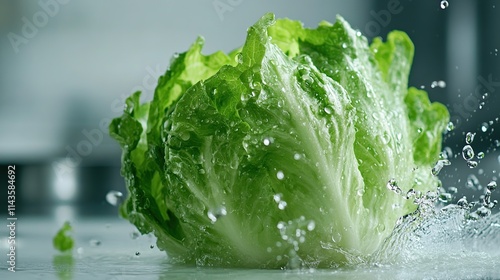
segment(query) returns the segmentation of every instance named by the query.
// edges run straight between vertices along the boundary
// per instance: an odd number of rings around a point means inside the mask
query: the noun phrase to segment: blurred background
[[[52,216],[60,220],[83,216],[117,215],[117,208],[106,202],[105,196],[111,189],[126,193],[120,173],[120,148],[107,134],[107,126],[112,118],[121,115],[124,99],[134,91],[141,90],[145,100],[151,99],[158,77],[164,73],[173,54],[185,51],[199,35],[205,36],[205,54],[218,50],[229,51],[244,43],[247,28],[267,12],[274,12],[277,16],[300,20],[308,27],[314,27],[322,20],[333,22],[338,13],[370,39],[376,36],[385,37],[390,30],[398,29],[407,32],[415,44],[416,52],[409,85],[428,90],[431,100],[445,103],[450,110],[455,129],[445,135],[445,144],[459,157],[441,172],[444,187],[458,187],[457,198],[494,179],[500,171],[500,130],[498,118],[500,114],[500,59],[499,54],[500,0],[464,1],[450,0],[448,5],[439,0],[425,1],[398,0],[368,1],[364,0],[338,1],[319,0],[309,1],[191,0],[185,1],[79,0],[0,0],[0,187],[0,215],[7,215],[7,165],[16,164],[17,215],[35,215]],[[477,134],[472,145],[475,151],[486,153],[476,169],[469,169],[460,154],[465,143],[464,134],[469,131]],[[476,178],[475,186],[470,186],[471,174]]]

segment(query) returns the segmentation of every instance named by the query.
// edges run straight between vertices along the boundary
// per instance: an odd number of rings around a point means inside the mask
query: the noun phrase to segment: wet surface
[[[394,265],[376,264],[359,266],[355,268],[320,270],[265,270],[200,268],[168,264],[167,255],[156,248],[154,238],[150,236],[139,236],[134,228],[126,221],[116,218],[109,218],[76,220],[72,222],[75,247],[71,254],[61,254],[52,247],[52,238],[62,224],[54,219],[19,217],[17,230],[16,273],[8,272],[4,261],[0,273],[0,279],[175,279],[347,279],[500,279],[500,258],[491,258],[487,253],[470,251],[459,254],[454,253],[447,256],[446,252],[429,252],[429,258],[414,258],[410,261]],[[2,256],[7,250],[6,231],[2,229]]]

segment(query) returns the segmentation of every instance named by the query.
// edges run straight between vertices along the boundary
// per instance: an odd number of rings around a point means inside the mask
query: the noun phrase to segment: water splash
[[[282,221],[278,222],[276,226],[279,231],[282,241],[276,242],[276,247],[281,248],[283,247],[288,248],[288,252],[285,257],[288,258],[288,268],[295,269],[300,268],[305,262],[299,257],[297,252],[300,250],[300,247],[304,242],[305,244],[308,233],[314,231],[316,226],[314,220],[307,220],[304,216],[300,216],[299,218],[287,221],[288,222]],[[281,260],[282,256],[278,256],[278,261]]]
[[[500,225],[500,214],[488,215],[478,219],[471,219],[467,201],[463,200],[460,204],[466,206],[450,205],[439,210],[424,213],[419,211],[404,217],[384,244],[373,256],[371,261],[375,263],[385,263],[413,265],[431,263],[435,265],[439,262],[465,258],[477,259],[486,264],[493,259],[500,257],[500,253],[498,249],[500,245],[500,228],[492,225]]]

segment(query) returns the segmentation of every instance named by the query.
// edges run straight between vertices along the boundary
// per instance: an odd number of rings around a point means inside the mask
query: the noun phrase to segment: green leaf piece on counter
[[[65,222],[61,228],[56,234],[53,239],[53,244],[54,248],[61,252],[66,252],[72,250],[74,246],[74,240],[72,236],[71,237],[72,228],[69,222]]]

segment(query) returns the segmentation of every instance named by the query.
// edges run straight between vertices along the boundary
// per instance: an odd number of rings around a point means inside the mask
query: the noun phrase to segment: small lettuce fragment
[[[72,230],[70,223],[66,221],[59,230],[56,234],[53,239],[53,244],[54,248],[61,252],[66,252],[72,250],[74,246],[74,240],[70,234]]]
[[[153,232],[158,239],[158,247],[166,251],[173,261],[209,266],[270,268],[306,266],[311,267],[333,267],[366,260],[391,233],[399,217],[415,211],[417,206],[404,195],[411,189],[423,193],[437,189],[437,179],[429,172],[441,149],[442,132],[450,116],[443,105],[430,102],[425,92],[407,86],[414,45],[405,33],[397,31],[390,33],[385,43],[377,37],[371,45],[340,16],[334,24],[323,22],[315,29],[305,29],[300,22],[285,19],[275,20],[273,14],[267,14],[249,28],[245,46],[227,55],[219,52],[206,56],[201,54],[203,42],[200,38],[188,51],[175,57],[165,75],[161,77],[152,101],[140,105],[138,91],[129,98],[123,115],[110,124],[110,133],[123,148],[122,171],[130,195],[119,212],[144,234]]]

